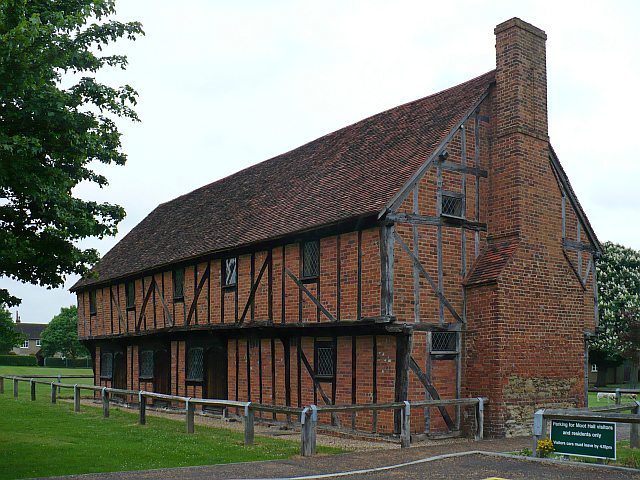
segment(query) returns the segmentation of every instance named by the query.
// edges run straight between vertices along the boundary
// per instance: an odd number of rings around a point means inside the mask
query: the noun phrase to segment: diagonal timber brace
[[[151,283],[150,283],[144,298],[140,311],[138,319],[136,323],[135,330],[140,332],[140,326],[144,318],[147,305],[150,298],[154,290],[155,278],[152,277]]]
[[[155,288],[162,305],[165,317],[165,318],[169,320],[169,323],[172,328],[175,325],[174,321],[171,315],[167,304],[164,298],[163,292],[161,292],[159,287],[158,286],[157,282],[154,282]]]
[[[295,275],[285,268],[286,274],[295,282],[299,289],[307,295],[310,299],[320,310],[329,320],[333,322],[338,322],[335,318],[304,285]]]
[[[112,304],[115,303],[116,309],[117,309],[119,326],[121,331],[124,329],[123,322],[124,324],[124,320],[122,312],[117,298],[114,297],[112,289],[110,287],[110,296]]]
[[[426,271],[420,262],[402,239],[398,233],[393,231],[396,240],[401,247],[410,258],[415,266],[416,266],[419,272],[428,282],[438,297],[440,301],[449,311],[454,318],[460,323],[464,323],[463,319],[458,314],[450,303],[446,298],[439,290],[437,286],[431,277]]]
[[[436,400],[440,400],[440,397],[437,391],[426,375],[422,372],[420,368],[413,358],[414,357],[410,357],[409,361],[409,365],[411,369],[416,375],[425,388],[430,394],[432,399]],[[439,405],[438,409],[442,416],[449,430],[452,431],[455,429],[454,423],[445,407]]]
[[[300,356],[304,364],[306,369],[310,376],[313,382],[314,386],[318,391],[323,399],[326,405],[333,405],[333,403],[326,394],[322,388],[321,384],[317,380],[314,372],[306,356],[302,350],[300,350]],[[341,426],[339,419],[336,413],[332,411],[332,420],[333,424],[339,427]]]
[[[253,304],[255,299],[255,295],[259,286],[266,269],[270,265],[271,261],[271,253],[269,253],[265,259],[262,266],[258,276],[255,282],[252,287],[248,298],[242,314],[238,322],[239,324],[243,323],[250,308]],[[268,320],[272,320],[271,318]]]
[[[194,296],[193,300],[189,309],[186,324],[189,325],[195,311],[197,307],[197,303],[202,290],[205,283],[209,277],[210,269],[210,264],[208,264],[204,272],[202,277],[199,282],[196,290]]]

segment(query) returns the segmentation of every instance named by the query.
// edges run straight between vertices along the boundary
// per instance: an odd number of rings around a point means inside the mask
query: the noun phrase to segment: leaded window
[[[459,218],[464,218],[463,211],[463,199],[461,194],[448,192],[442,194],[441,201],[441,215]]]
[[[431,337],[431,353],[457,353],[457,348],[458,332],[432,332]]]
[[[184,268],[180,268],[173,271],[173,296],[174,300],[182,300],[184,296],[184,275],[185,271]]]
[[[335,354],[333,342],[319,341],[315,345],[315,374],[317,379],[322,380],[332,380],[335,375]]]
[[[126,300],[126,308],[129,309],[134,309],[135,307],[135,283],[132,281],[126,283],[126,288],[125,292]]]
[[[140,373],[139,377],[142,379],[149,379],[153,378],[154,368],[154,352],[151,350],[145,350],[140,352]]]
[[[223,260],[222,277],[222,286],[227,287],[235,286],[237,283],[237,257],[230,257]]]
[[[96,315],[97,313],[97,299],[96,290],[91,290],[89,293],[89,305],[90,315]]]
[[[100,374],[101,378],[110,379],[112,378],[113,370],[113,353],[103,353],[101,356]]]
[[[186,380],[191,381],[203,381],[203,348],[199,347],[195,348],[189,348],[187,355],[187,376]]]
[[[303,243],[303,278],[314,278],[319,276],[320,265],[319,254],[319,241],[311,241]]]

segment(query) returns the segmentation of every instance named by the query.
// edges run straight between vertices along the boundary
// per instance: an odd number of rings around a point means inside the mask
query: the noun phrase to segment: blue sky
[[[77,195],[123,205],[128,212],[117,237],[82,242],[105,253],[158,204],[378,112],[458,84],[495,67],[494,26],[516,15],[546,31],[550,138],[601,241],[611,240],[640,250],[640,222],[634,221],[640,211],[640,143],[636,119],[640,106],[640,28],[640,3],[631,1],[590,2],[558,1],[321,1],[181,1],[118,0],[118,19],[142,21],[147,35],[134,42],[120,40],[111,50],[130,57],[127,71],[104,71],[98,78],[112,85],[128,83],[138,90],[140,123],[119,122],[129,159],[126,166],[95,166],[110,179],[110,186],[101,190],[89,185],[78,186]],[[24,300],[19,309],[22,321],[45,323],[63,307],[76,302],[67,289],[77,278],[69,278],[65,288],[52,290],[1,279],[0,284]]]

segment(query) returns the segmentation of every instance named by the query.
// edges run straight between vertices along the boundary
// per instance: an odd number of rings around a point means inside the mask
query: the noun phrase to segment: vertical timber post
[[[314,404],[303,409],[300,416],[301,426],[301,456],[311,456],[315,454],[316,450],[316,435],[317,413],[317,408]]]
[[[251,403],[253,402],[248,402],[244,408],[244,419],[243,417],[244,425],[244,445],[246,446],[254,444],[255,418],[255,413],[253,409],[251,409]]]
[[[57,399],[57,388],[55,384],[55,382],[51,382],[51,403],[54,404],[56,403]]]
[[[410,417],[411,411],[410,406],[410,402],[404,399],[404,406],[401,412],[402,414],[401,437],[401,448],[406,448],[410,447],[411,440]]]
[[[396,369],[395,402],[402,402],[408,400],[409,380],[409,366],[411,355],[413,334],[410,330],[404,331],[396,337]],[[401,433],[402,425],[402,411],[398,410],[394,410],[394,432],[398,434]]]
[[[109,404],[109,393],[106,388],[107,387],[103,387],[102,390],[102,398],[103,416],[104,418],[108,418],[110,413],[109,410],[110,405]]]
[[[77,383],[74,386],[74,412],[79,412],[80,410],[80,389]]]
[[[477,429],[475,439],[476,441],[484,439],[484,398],[478,396],[478,403],[476,407]]]
[[[34,379],[30,379],[30,385],[31,401],[35,401],[36,399],[36,385]]]
[[[16,399],[18,396],[18,379],[14,377],[13,380],[13,395]]]
[[[394,226],[392,222],[389,224],[384,224],[381,228],[381,244],[380,248],[381,258],[381,275],[382,279],[381,292],[381,314],[388,317],[393,315],[394,265]]]
[[[620,405],[622,396],[620,390],[620,388],[616,388],[615,393],[615,403],[616,405]]]
[[[62,384],[62,377],[60,373],[57,378],[58,380],[58,384]],[[61,388],[63,388],[59,385],[58,388],[58,395],[62,394],[61,393]]]
[[[4,377],[0,376],[0,394],[4,394]]]
[[[640,425],[636,423],[631,424],[630,435],[630,447],[635,449],[640,448]],[[636,405],[632,411],[635,416],[640,415],[640,402],[636,401],[635,403]]]
[[[141,425],[145,425],[146,423],[146,398],[143,394],[146,392],[140,391],[138,397],[139,395],[139,424]]]
[[[186,432],[190,434],[194,433],[194,419],[195,405],[191,403],[191,396],[186,401]]]

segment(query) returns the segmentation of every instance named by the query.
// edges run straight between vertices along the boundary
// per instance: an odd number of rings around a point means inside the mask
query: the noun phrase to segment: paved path
[[[316,478],[320,475],[330,475],[326,478],[381,479],[411,479],[415,478],[442,479],[483,479],[497,478],[510,480],[532,478],[579,480],[615,480],[640,479],[640,472],[616,470],[586,466],[577,466],[476,452],[480,450],[487,452],[511,452],[530,446],[530,437],[489,440],[479,442],[467,441],[406,449],[385,450],[308,458],[297,458],[286,460],[141,471],[83,475],[64,478],[89,480],[158,479],[200,480],[209,479],[255,479],[303,477]],[[331,474],[356,470],[367,470],[360,473],[336,476]],[[400,467],[386,468],[400,463]]]

